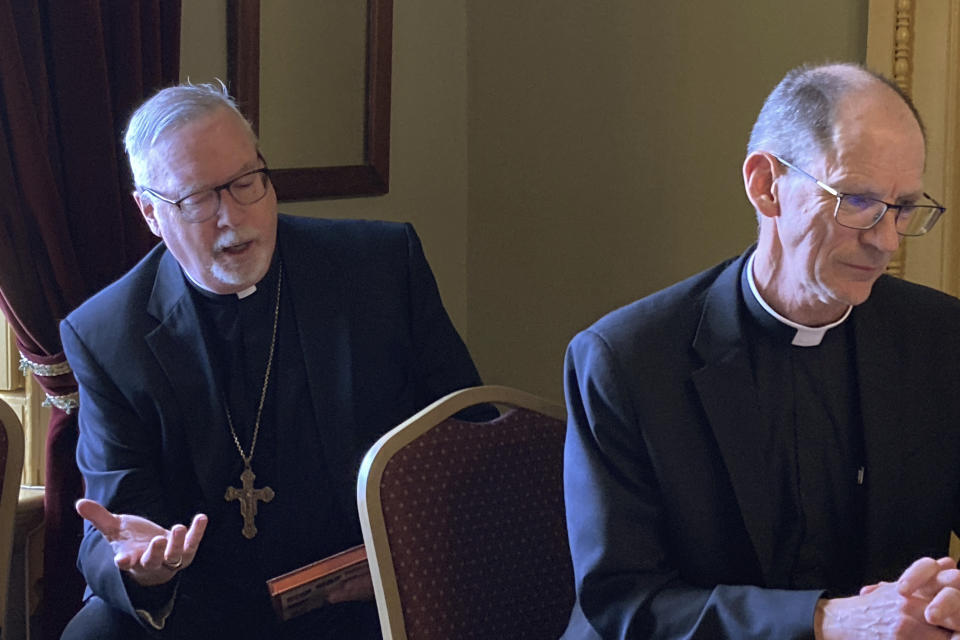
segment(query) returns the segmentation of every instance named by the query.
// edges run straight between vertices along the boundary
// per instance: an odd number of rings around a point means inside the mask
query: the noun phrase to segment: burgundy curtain
[[[41,617],[43,638],[58,638],[66,622],[79,609],[84,584],[75,564],[82,526],[71,505],[83,492],[74,456],[77,434],[76,411],[68,408],[77,386],[64,363],[57,322],[89,296],[129,269],[154,242],[130,197],[131,181],[119,139],[131,111],[155,90],[178,80],[180,0],[0,0],[0,307],[17,333],[18,345],[44,391],[56,399],[47,440],[45,511],[44,588]]]

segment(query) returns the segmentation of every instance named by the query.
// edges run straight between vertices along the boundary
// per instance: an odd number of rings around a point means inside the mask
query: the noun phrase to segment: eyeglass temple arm
[[[835,197],[840,198],[842,194],[832,187],[824,183],[812,175],[775,154],[770,154],[779,162],[785,166],[802,174],[812,180],[823,189]]]

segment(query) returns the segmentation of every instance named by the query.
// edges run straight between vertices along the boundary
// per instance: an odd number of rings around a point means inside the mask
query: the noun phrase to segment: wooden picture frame
[[[271,167],[271,177],[280,201],[292,201],[324,198],[381,195],[389,192],[390,126],[393,0],[368,0],[366,55],[366,86],[362,164],[312,167]],[[227,72],[229,88],[256,131],[259,123],[260,21],[260,0],[227,0]]]

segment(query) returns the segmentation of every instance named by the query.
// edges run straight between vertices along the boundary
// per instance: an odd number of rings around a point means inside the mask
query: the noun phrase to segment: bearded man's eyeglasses
[[[895,226],[897,233],[903,236],[921,236],[930,231],[946,209],[925,192],[921,201],[915,203],[893,204],[862,195],[843,193],[830,186],[775,154],[772,154],[782,165],[797,172],[813,181],[822,189],[836,198],[834,216],[836,223],[849,228],[864,230],[870,229],[879,223],[888,210],[895,214]]]
[[[221,202],[221,194],[225,189],[238,204],[243,205],[252,204],[262,199],[267,194],[270,177],[270,171],[266,166],[243,174],[221,185],[191,193],[178,200],[167,198],[151,188],[141,188],[141,191],[169,204],[176,206],[185,221],[193,223],[203,222],[211,218],[219,211]]]

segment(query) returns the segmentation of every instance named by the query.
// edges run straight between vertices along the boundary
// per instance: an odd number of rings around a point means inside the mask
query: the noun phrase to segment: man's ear
[[[756,210],[762,215],[769,217],[775,217],[780,215],[780,205],[776,179],[778,175],[779,163],[772,154],[762,151],[756,151],[749,154],[743,164],[743,176],[746,193],[748,198]]]
[[[153,234],[158,237],[161,237],[159,226],[155,216],[155,209],[152,197],[146,196],[142,192],[134,190],[131,194],[144,218],[146,223]]]

